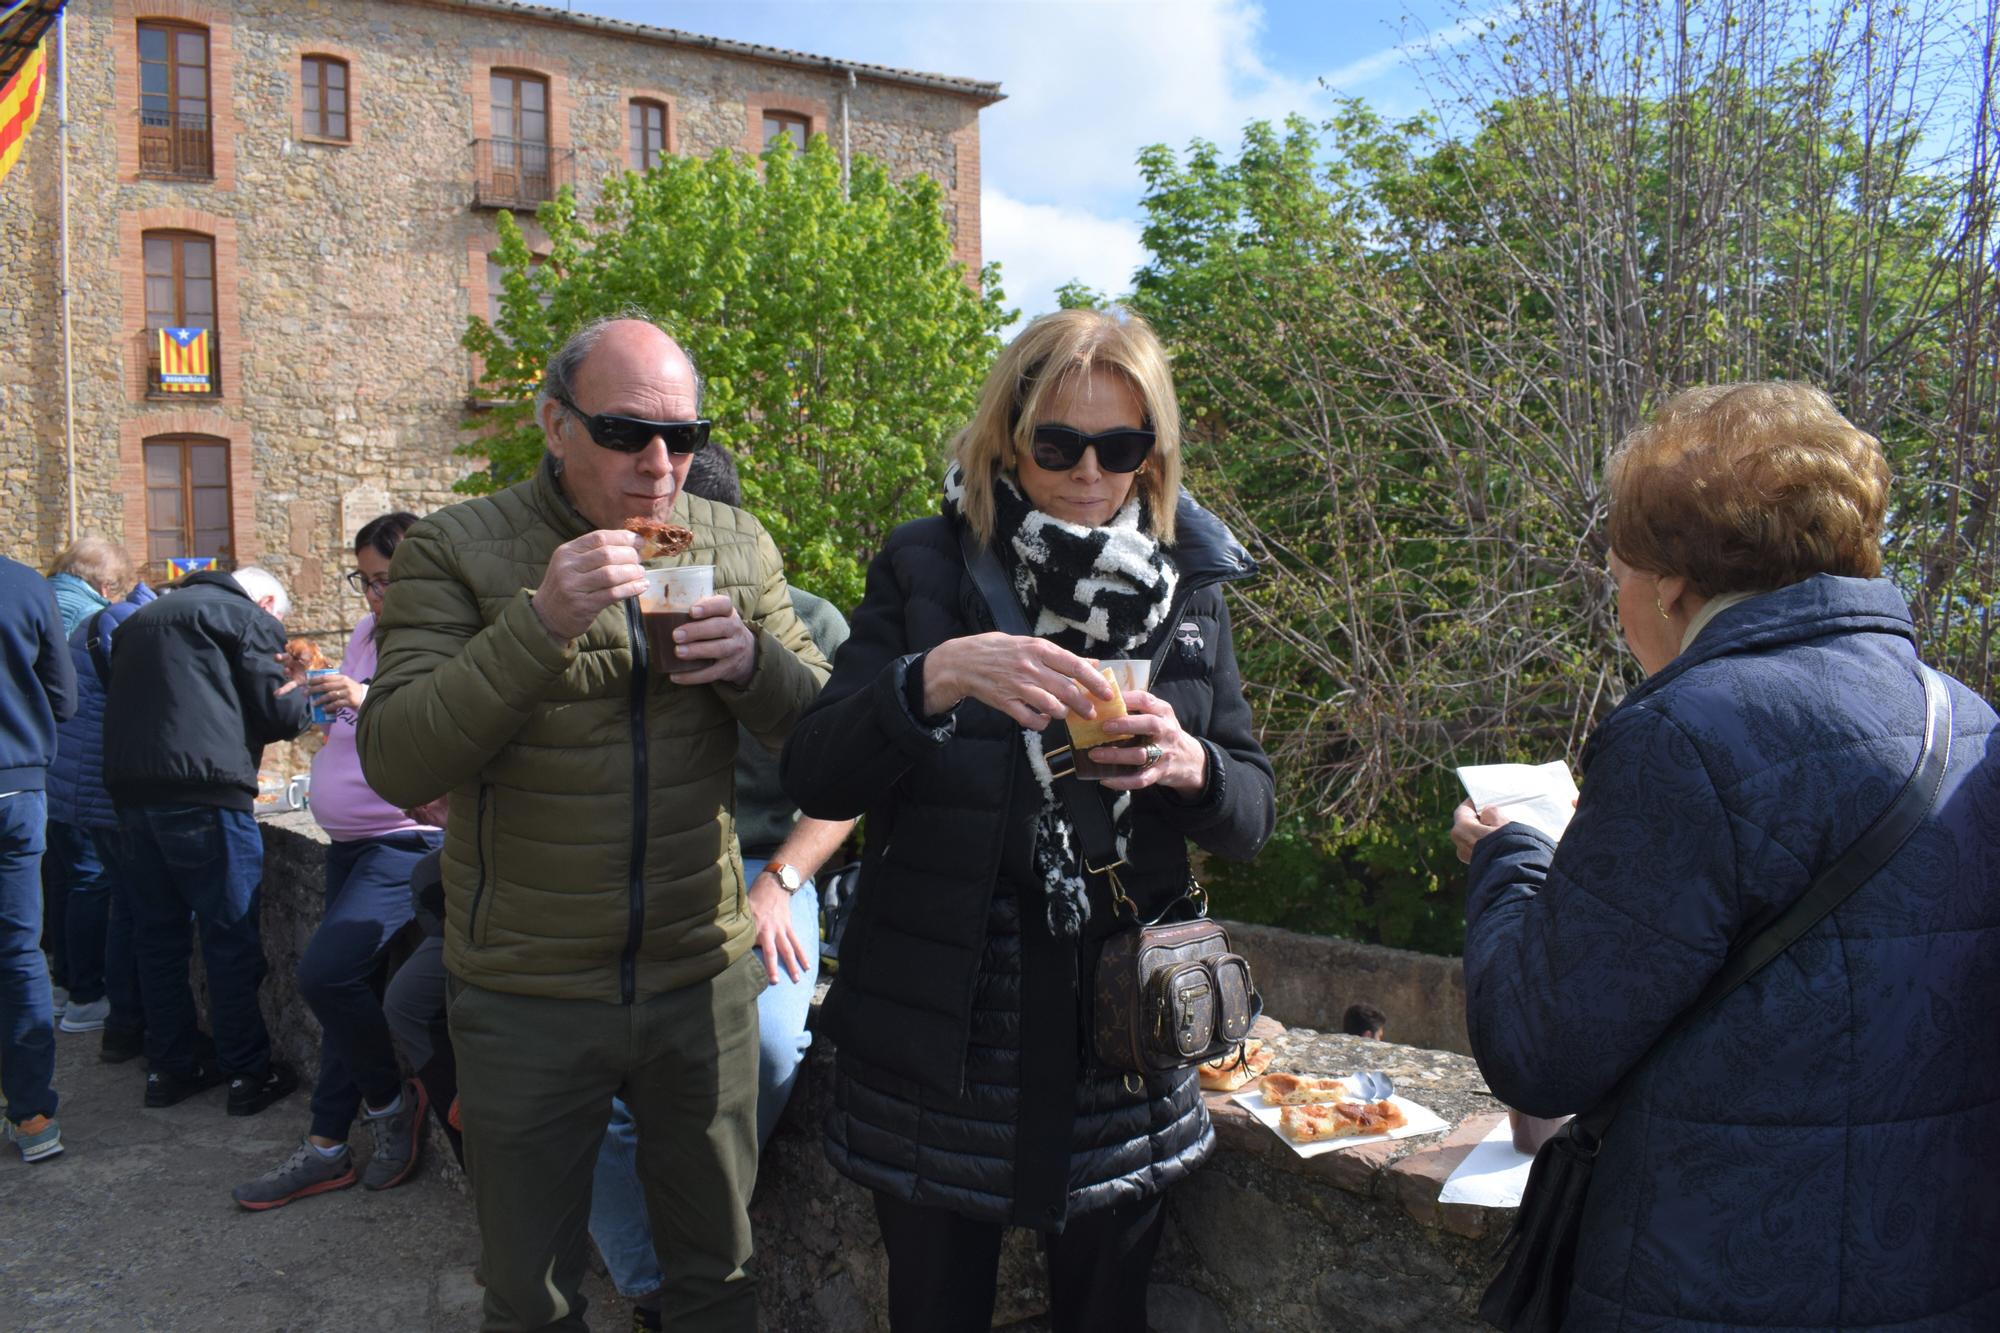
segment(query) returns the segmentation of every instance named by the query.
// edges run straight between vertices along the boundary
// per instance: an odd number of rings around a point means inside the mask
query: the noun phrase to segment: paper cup
[[[1101,744],[1124,744],[1128,738],[1121,737],[1096,740],[1102,733],[1098,723],[1106,719],[1082,719],[1071,714],[1069,721],[1072,739],[1076,740],[1081,726],[1083,740],[1091,743],[1078,742],[1073,754],[1077,779],[1085,781],[1099,781],[1108,777],[1130,776],[1135,770],[1130,765],[1100,764],[1089,758],[1088,749]],[[1116,682],[1121,696],[1146,689],[1149,682],[1151,662],[1147,659],[1101,659],[1097,665]]]
[[[325,725],[331,722],[331,717],[316,697],[308,693],[310,720],[313,724]],[[304,688],[308,688],[311,681],[338,673],[336,668],[307,670],[305,677],[307,684]]]
[[[704,564],[645,570],[647,589],[639,598],[647,644],[650,669],[658,675],[710,666],[710,659],[682,659],[673,638],[674,631],[687,622],[693,606],[714,592],[714,566]]]

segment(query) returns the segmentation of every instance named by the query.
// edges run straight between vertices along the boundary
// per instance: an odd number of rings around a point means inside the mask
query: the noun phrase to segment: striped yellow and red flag
[[[29,132],[35,124],[42,107],[47,80],[46,42],[43,42],[0,90],[0,180],[4,180],[18,159]]]
[[[159,388],[167,392],[208,392],[210,388],[210,364],[209,331],[203,328],[167,327],[157,330],[159,345]]]

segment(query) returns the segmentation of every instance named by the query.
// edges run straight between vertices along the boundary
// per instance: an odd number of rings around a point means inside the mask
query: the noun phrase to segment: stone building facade
[[[0,551],[43,568],[68,537],[73,483],[77,530],[118,536],[157,579],[163,556],[225,554],[272,568],[293,591],[295,628],[337,645],[364,607],[341,580],[356,527],[389,507],[422,511],[446,502],[470,463],[459,456],[473,368],[459,341],[468,315],[486,315],[498,205],[524,217],[553,188],[572,183],[585,204],[643,148],[690,155],[761,148],[768,127],[815,132],[886,163],[896,178],[927,173],[945,188],[959,256],[972,272],[979,266],[979,111],[1000,98],[998,85],[834,60],[498,0],[72,0],[68,12],[69,224],[73,464],[66,446],[59,250],[60,142],[54,97],[15,170],[0,186],[0,334]],[[214,379],[202,393],[163,389],[156,326],[207,328]]]

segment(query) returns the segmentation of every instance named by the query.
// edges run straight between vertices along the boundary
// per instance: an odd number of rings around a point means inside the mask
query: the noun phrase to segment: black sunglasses
[[[1098,465],[1108,472],[1124,474],[1138,471],[1155,445],[1155,432],[1149,429],[1121,428],[1094,434],[1086,434],[1064,425],[1044,424],[1033,427],[1032,457],[1037,466],[1047,471],[1067,471],[1077,467],[1086,447],[1095,447]]]
[[[565,398],[556,397],[555,401],[579,419],[596,445],[622,453],[638,453],[647,448],[655,437],[662,438],[669,453],[689,456],[708,444],[712,421],[705,418],[686,421],[653,421],[640,418],[606,414],[586,414]]]

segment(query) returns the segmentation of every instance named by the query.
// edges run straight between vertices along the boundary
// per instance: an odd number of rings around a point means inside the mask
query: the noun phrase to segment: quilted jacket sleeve
[[[357,722],[357,741],[364,777],[375,792],[397,806],[417,806],[467,784],[509,743],[574,657],[574,644],[558,644],[541,625],[526,590],[516,593],[489,625],[468,582],[458,573],[449,534],[430,521],[414,526],[397,549],[392,568],[395,581],[379,622],[381,638],[377,671]]]
[[[1610,718],[1594,749],[1576,815],[1558,846],[1525,825],[1511,824],[1479,841],[1469,868],[1465,962],[1469,1031],[1474,1055],[1495,1095],[1514,1108],[1542,1117],[1578,1113],[1598,1102],[1640,1060],[1721,966],[1739,922],[1735,848],[1730,820],[1692,742],[1676,724],[1652,709],[1634,709]]]
[[[913,653],[905,633],[906,594],[894,570],[894,541],[870,563],[863,601],[851,620],[851,631],[829,684],[803,718],[784,751],[781,775],[786,793],[808,817],[831,820],[858,818],[884,796],[922,754],[949,742],[953,726],[931,727],[911,712],[904,687]]]
[[[1214,599],[1219,632],[1211,678],[1213,697],[1207,728],[1199,737],[1208,752],[1208,780],[1202,791],[1187,797],[1156,788],[1155,804],[1161,816],[1207,852],[1233,860],[1246,861],[1255,857],[1272,833],[1275,820],[1273,768],[1255,736],[1251,712],[1243,691],[1227,609],[1218,590]]]
[[[778,751],[804,711],[828,679],[830,667],[794,609],[778,551],[768,534],[758,529],[755,560],[761,577],[754,607],[745,615],[758,639],[752,679],[742,688],[720,683],[713,687],[724,704],[733,712],[741,726],[774,754]]]

